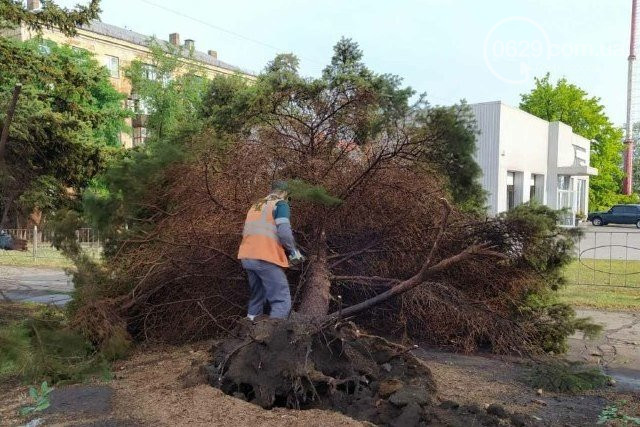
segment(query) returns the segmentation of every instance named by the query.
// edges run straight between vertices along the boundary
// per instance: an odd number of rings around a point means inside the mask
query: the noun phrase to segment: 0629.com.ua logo
[[[534,20],[527,17],[515,16],[505,18],[493,25],[486,35],[483,46],[483,54],[485,63],[490,72],[497,78],[507,83],[514,84],[522,84],[530,81],[532,68],[539,65],[544,65],[547,70],[552,59],[560,57],[595,56],[624,56],[623,43],[596,44],[575,42],[555,43],[551,40],[545,28]]]

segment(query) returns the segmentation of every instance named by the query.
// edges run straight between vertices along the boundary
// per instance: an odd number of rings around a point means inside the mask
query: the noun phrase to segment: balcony
[[[146,114],[138,114],[132,118],[132,127],[135,128],[145,128],[147,127],[148,117],[150,117]]]

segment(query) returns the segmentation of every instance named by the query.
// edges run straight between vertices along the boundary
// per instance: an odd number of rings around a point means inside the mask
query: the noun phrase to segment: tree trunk
[[[4,121],[1,133],[0,134],[0,165],[4,164],[6,148],[7,143],[9,134],[9,129],[15,112],[18,99],[22,87],[23,86],[19,83],[15,85],[13,92],[12,99],[9,105]]]
[[[15,195],[11,194],[13,195],[11,195],[5,199],[3,209],[2,215],[0,221],[0,229],[2,229],[6,228],[9,218],[9,211],[15,199]]]
[[[305,283],[301,301],[298,313],[308,316],[317,317],[328,315],[330,300],[330,289],[331,285],[327,254],[326,239],[324,231],[322,231],[318,240],[318,249],[316,253],[310,256],[309,276]]]

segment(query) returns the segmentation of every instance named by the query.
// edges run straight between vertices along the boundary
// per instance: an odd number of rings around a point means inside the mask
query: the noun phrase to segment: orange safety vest
[[[257,259],[272,263],[285,268],[289,266],[288,260],[283,247],[280,243],[277,236],[277,228],[274,217],[274,211],[276,204],[280,199],[264,199],[252,206],[247,214],[243,232],[243,238],[239,248],[238,259]]]

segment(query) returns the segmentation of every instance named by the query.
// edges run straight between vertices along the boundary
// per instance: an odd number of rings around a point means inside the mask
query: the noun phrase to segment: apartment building
[[[591,145],[591,141],[574,133],[571,127],[561,122],[548,122],[526,112],[497,101],[469,105],[475,115],[479,131],[475,157],[483,172],[482,185],[488,196],[489,213],[494,215],[508,210],[520,204],[533,200],[555,209],[567,209],[568,213],[563,220],[564,225],[575,225],[576,214],[588,214],[589,177],[598,174],[597,169],[589,166]]]
[[[68,37],[56,29],[43,29],[42,38],[66,45],[86,50],[94,54],[95,58],[109,70],[111,82],[116,89],[127,96],[129,105],[134,106],[137,102],[136,95],[132,93],[131,83],[125,76],[123,70],[134,60],[151,61],[151,51],[150,46],[152,37],[123,28],[97,21],[93,21],[88,25],[79,27],[76,36]],[[192,54],[184,60],[195,66],[201,71],[203,76],[211,78],[218,74],[240,74],[249,79],[253,79],[254,75],[237,67],[224,62],[219,59],[215,50],[200,51],[196,49],[194,40],[187,39],[181,44],[180,35],[176,33],[171,33],[168,40],[155,39],[158,43],[184,47]],[[121,134],[121,143],[128,148],[143,143],[146,136],[146,115],[142,113],[133,118],[129,124],[132,128],[132,135],[125,133]],[[9,30],[3,30],[0,34],[6,37],[13,37],[23,41],[36,37],[38,35],[24,26]],[[27,5],[29,10],[38,10],[41,6],[40,0],[28,0]]]

